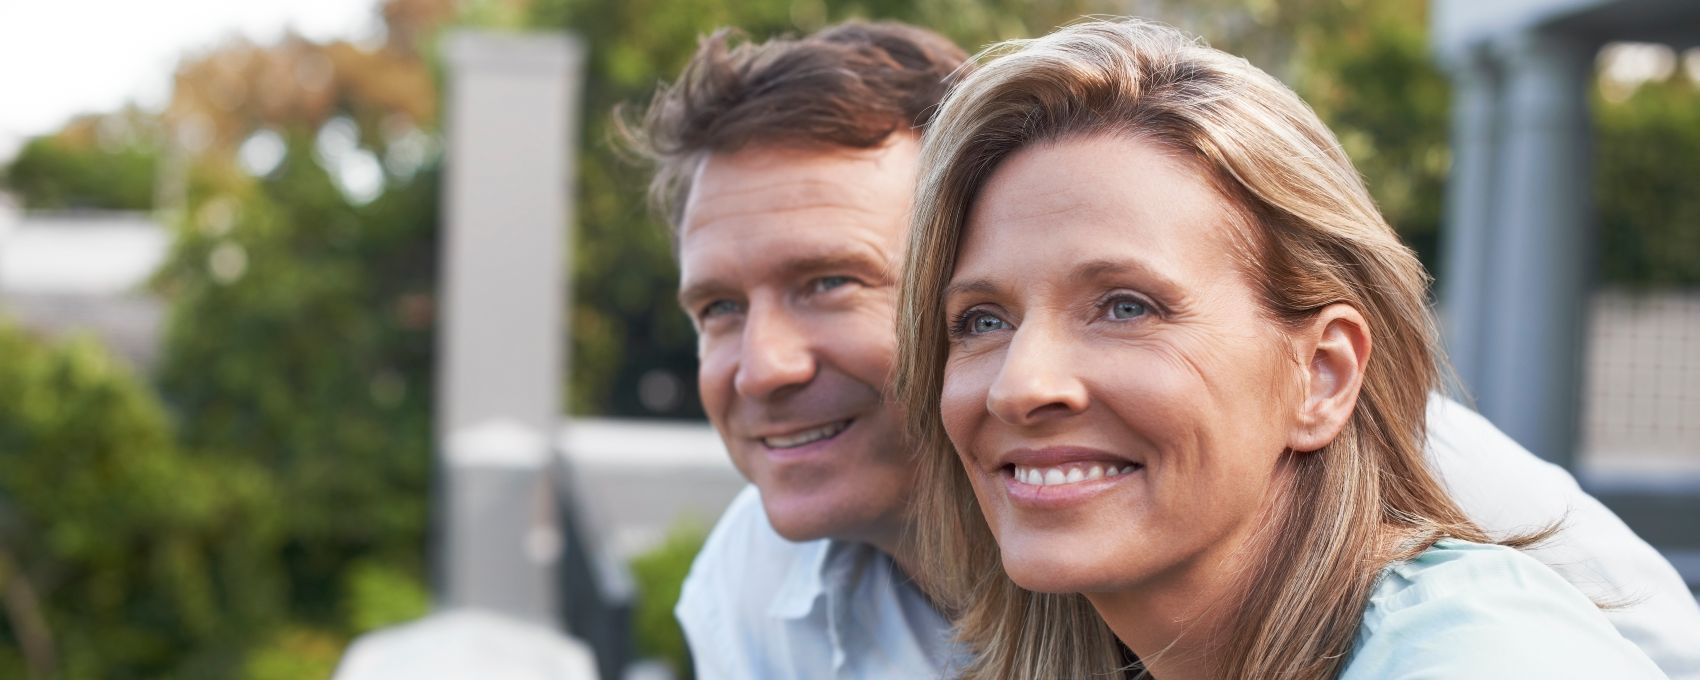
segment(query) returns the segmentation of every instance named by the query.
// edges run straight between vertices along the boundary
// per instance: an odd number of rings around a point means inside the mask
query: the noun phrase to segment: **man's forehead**
[[[914,180],[916,147],[893,142],[875,149],[758,147],[707,156],[695,171],[680,225],[681,237],[689,236],[691,231],[729,221],[744,223],[771,218],[782,220],[809,220],[799,213],[817,211],[816,219],[883,222],[904,219]]]
[[[821,213],[845,213],[841,217],[857,217],[875,220],[886,218],[905,209],[902,205],[893,206],[883,201],[866,187],[837,178],[794,173],[788,176],[781,170],[766,180],[749,176],[712,182],[706,186],[700,185],[694,190],[684,212],[681,228],[681,239],[688,240],[702,230],[730,223],[750,225],[766,220],[774,220],[795,224],[805,221],[833,220],[835,216]],[[806,213],[818,213],[811,219]]]
[[[829,222],[809,222],[793,224],[725,222],[719,227],[709,227],[687,233],[680,244],[682,286],[700,279],[759,279],[777,275],[786,276],[821,269],[847,268],[887,270],[895,266],[898,227],[881,228],[865,223]]]
[[[807,153],[803,151],[759,151],[710,156],[697,168],[680,226],[681,234],[729,219],[744,221],[807,211],[844,212],[851,218],[887,219],[907,210],[913,176],[886,177],[901,170],[869,158],[845,153]]]

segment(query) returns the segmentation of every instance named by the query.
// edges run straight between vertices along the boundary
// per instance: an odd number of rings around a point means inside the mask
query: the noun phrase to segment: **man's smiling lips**
[[[850,427],[855,418],[850,418],[818,425],[781,431],[757,437],[758,441],[767,449],[778,452],[796,450],[814,443],[833,439]]]

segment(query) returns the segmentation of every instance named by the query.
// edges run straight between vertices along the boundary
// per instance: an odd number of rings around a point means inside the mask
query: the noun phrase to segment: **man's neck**
[[[838,538],[834,539],[868,544],[890,558],[898,570],[911,581],[917,583],[916,576],[923,559],[918,548],[912,538],[907,523],[909,518],[906,514],[900,520],[886,523],[888,525],[858,536]]]

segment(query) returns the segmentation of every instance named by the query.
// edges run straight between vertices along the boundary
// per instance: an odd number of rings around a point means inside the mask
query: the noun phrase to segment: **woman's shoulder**
[[[1640,650],[1621,636],[1594,603],[1549,567],[1511,547],[1444,539],[1416,557],[1387,566],[1372,592],[1343,678],[1496,677],[1665,677]]]

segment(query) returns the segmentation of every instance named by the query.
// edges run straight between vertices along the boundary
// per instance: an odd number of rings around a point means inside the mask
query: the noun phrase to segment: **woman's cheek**
[[[959,451],[966,451],[979,424],[986,414],[986,396],[990,382],[984,375],[990,362],[986,356],[952,356],[947,365],[941,392],[940,413],[947,435]]]

